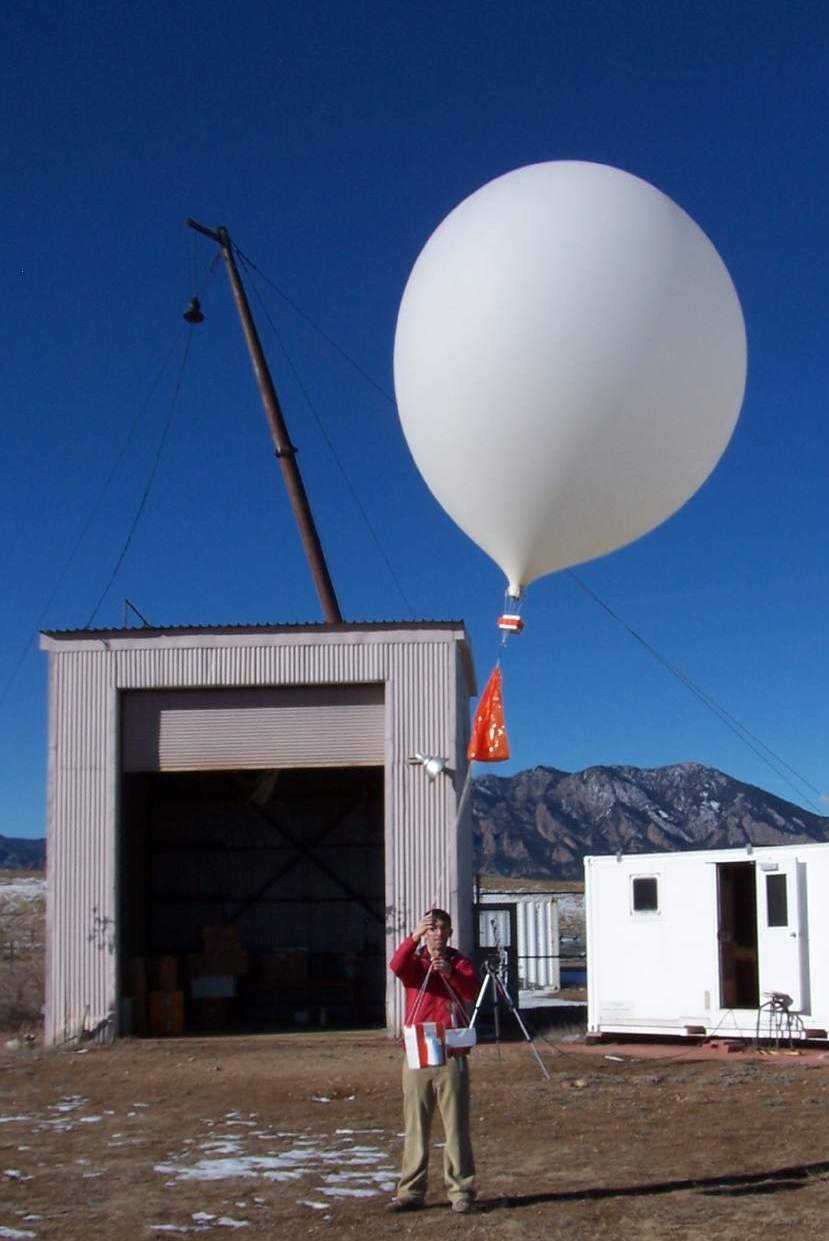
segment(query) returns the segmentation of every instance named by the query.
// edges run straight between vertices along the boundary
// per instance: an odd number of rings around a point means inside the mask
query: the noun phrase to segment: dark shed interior
[[[119,906],[119,966],[122,1032],[155,1035],[187,1031],[292,1028],[315,1026],[365,1027],[385,1025],[385,978],[384,775],[382,767],[321,768],[124,773],[121,778],[118,878]]]

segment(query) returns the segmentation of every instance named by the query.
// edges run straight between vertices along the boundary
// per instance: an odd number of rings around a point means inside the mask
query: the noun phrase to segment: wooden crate
[[[155,1037],[171,1037],[182,1036],[184,1029],[184,993],[180,991],[168,991],[156,990],[149,993],[148,1002],[148,1023],[149,1033]]]

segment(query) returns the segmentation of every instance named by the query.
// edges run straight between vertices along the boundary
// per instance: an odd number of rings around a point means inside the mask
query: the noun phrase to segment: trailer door
[[[760,996],[761,1004],[773,992],[782,992],[792,998],[792,1010],[802,1010],[804,1001],[803,972],[805,945],[801,922],[801,894],[798,882],[798,871],[796,858],[777,861],[761,862],[757,868],[757,911]]]

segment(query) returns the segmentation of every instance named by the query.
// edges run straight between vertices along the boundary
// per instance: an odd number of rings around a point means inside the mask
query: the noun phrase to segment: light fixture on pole
[[[438,776],[448,771],[448,759],[443,757],[426,755],[416,752],[407,759],[408,764],[414,766],[422,765],[430,781],[434,781]]]

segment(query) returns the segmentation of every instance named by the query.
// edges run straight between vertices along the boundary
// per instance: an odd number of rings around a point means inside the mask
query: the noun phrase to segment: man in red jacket
[[[469,1072],[466,1051],[447,1052],[445,1066],[411,1069],[404,1058],[402,1079],[405,1138],[401,1175],[390,1210],[407,1211],[422,1208],[427,1186],[430,1129],[436,1105],[440,1112],[445,1134],[444,1179],[454,1212],[467,1213],[475,1200],[475,1167],[469,1131]],[[452,932],[451,918],[444,910],[434,909],[425,914],[417,928],[399,945],[390,962],[390,968],[405,986],[405,1025],[433,1021],[451,1027],[465,1024],[463,1004],[476,998],[479,980],[472,962],[447,945]]]

